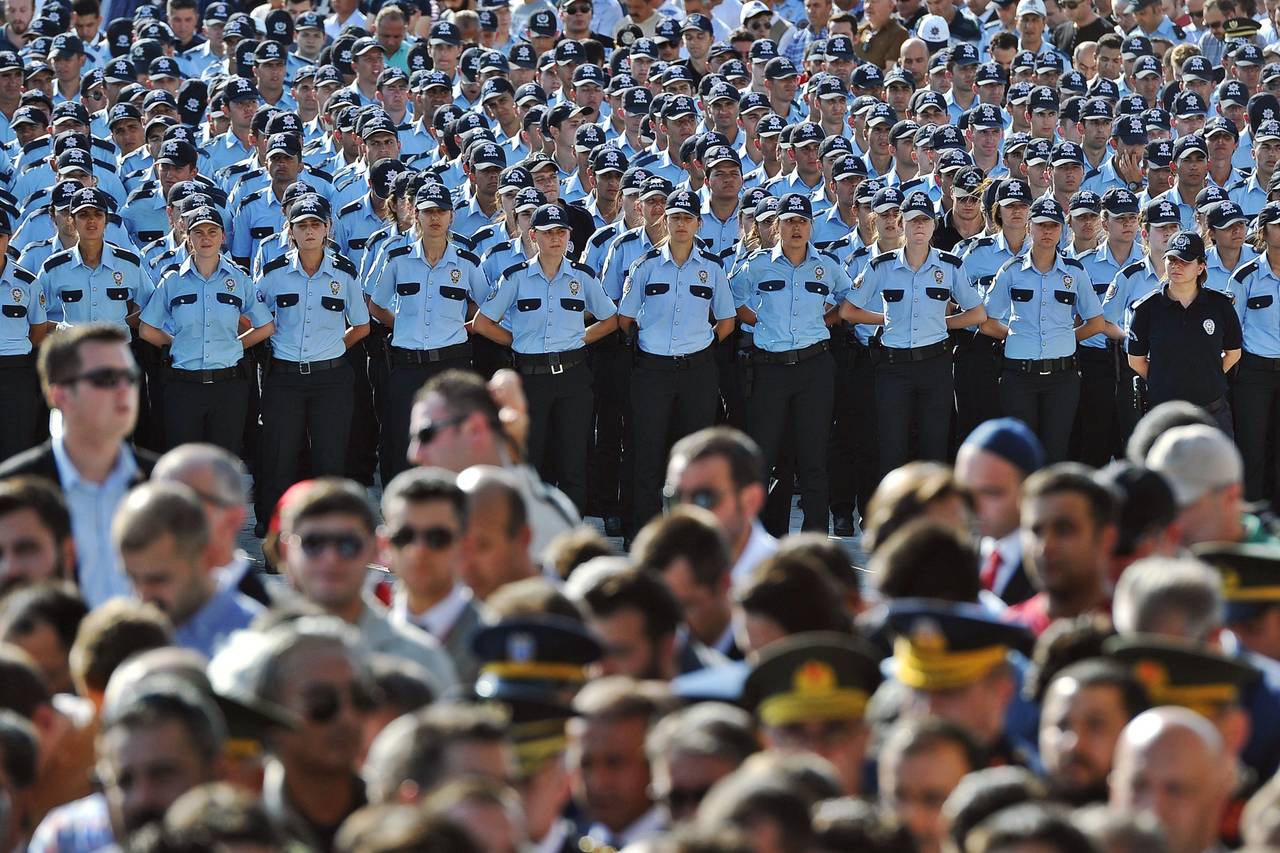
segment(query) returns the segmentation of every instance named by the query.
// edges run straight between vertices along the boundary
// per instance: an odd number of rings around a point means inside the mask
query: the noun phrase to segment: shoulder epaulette
[[[1243,283],[1244,279],[1256,271],[1260,266],[1260,257],[1247,263],[1238,268],[1232,275],[1233,280]]]
[[[30,207],[36,204],[39,199],[48,194],[48,189],[42,189],[31,194],[23,203],[23,207]]]
[[[138,255],[115,244],[108,243],[112,250],[114,256],[127,261],[137,266],[141,266],[141,261]]]
[[[1247,179],[1243,179],[1237,181],[1229,186],[1224,188],[1226,192],[1230,192],[1244,187],[1247,182]]]
[[[636,230],[628,231],[618,238],[617,245],[620,245],[634,241],[639,239],[640,233],[638,229]]]
[[[50,255],[42,265],[42,271],[49,271],[57,267],[70,262],[72,258],[70,250],[66,250]]]
[[[454,231],[450,231],[449,241],[459,244],[468,249],[474,249],[477,243],[476,239],[459,233]]]
[[[598,248],[610,239],[617,235],[617,223],[608,225],[591,239],[591,245]]]
[[[1138,261],[1125,267],[1120,271],[1120,275],[1127,277],[1129,277],[1141,271],[1145,265],[1143,261]]]
[[[127,196],[126,203],[153,197],[155,193],[153,187],[144,184],[136,189]]]
[[[342,254],[334,253],[333,258],[334,266],[350,275],[355,276],[359,274],[353,262]]]
[[[1024,254],[1019,254],[1005,260],[1000,266],[996,273],[997,277],[1007,269],[1014,265],[1014,263],[1022,261],[1024,258]]]
[[[1064,255],[1062,259],[1066,265],[1075,267],[1080,269],[1084,269],[1084,266],[1081,261],[1076,258],[1068,257]]]
[[[492,246],[485,254],[486,259],[498,253],[510,250],[513,244],[510,240],[500,242]]]
[[[447,170],[449,164],[446,162],[440,162],[428,167],[426,171],[437,174],[441,174]]]
[[[252,275],[248,267],[231,258],[228,257],[227,260],[230,265],[242,273],[247,276]]]
[[[308,173],[328,182],[332,184],[333,177],[330,173],[317,167],[309,166],[307,168]]]
[[[1136,309],[1139,306],[1152,298],[1162,294],[1163,290],[1162,288],[1153,291],[1136,300],[1132,303],[1131,307]],[[1205,288],[1206,292],[1209,288]]]
[[[264,274],[286,267],[288,263],[288,259],[287,255],[282,254],[263,265],[261,273]]]
[[[500,273],[499,278],[503,278],[526,267],[528,262],[527,260],[513,264],[505,269]]]
[[[173,263],[160,270],[161,277],[179,271],[181,267],[181,263]]]
[[[634,269],[638,264],[647,259],[656,258],[660,256],[660,248],[656,247],[648,250],[632,263],[631,268]]]
[[[25,174],[42,166],[47,166],[47,160],[39,159],[27,164],[21,169],[21,174]]]
[[[980,247],[994,246],[996,241],[994,236],[983,236],[974,241],[971,246],[970,250]]]
[[[717,264],[718,265],[722,265],[722,261],[720,257],[712,252],[704,249],[700,249],[699,252],[704,258]]]
[[[856,250],[852,253],[851,257],[862,257],[862,256],[870,253],[871,247],[867,245],[863,245],[863,246]]]
[[[35,275],[20,266],[14,265],[12,269],[13,271],[14,277],[25,282],[30,283],[35,282]]]
[[[247,172],[252,168],[252,164],[245,162],[238,162],[230,165],[221,170],[221,173],[228,177],[230,177]]]
[[[940,259],[956,267],[960,267],[962,264],[961,258],[951,252],[939,251],[938,254]]]
[[[339,211],[339,217],[344,216],[359,210],[361,203],[362,202],[358,199],[343,206]]]
[[[156,264],[158,264],[162,261],[175,257],[178,253],[178,248],[169,248],[159,255],[156,260]]]
[[[838,264],[840,263],[839,259],[831,252],[825,249],[819,249],[818,253],[824,255],[829,258],[834,262]]]
[[[597,277],[597,273],[589,266],[580,262],[571,260],[570,263],[573,268],[593,278]]]
[[[94,158],[93,163],[97,168],[114,174],[118,171],[117,166],[114,164],[107,161]]]
[[[261,198],[263,194],[261,190],[251,193],[241,200],[240,205],[240,209],[242,209],[248,204]]]
[[[469,250],[463,249],[457,249],[456,252],[459,256],[469,261],[478,267],[481,262],[480,258],[475,254]]]
[[[47,147],[49,144],[49,136],[44,136],[31,141],[22,146],[21,153],[30,153],[42,147]]]
[[[896,253],[891,251],[879,254],[870,261],[870,267],[874,269],[894,256]]]
[[[107,151],[113,152],[116,150],[114,145],[96,136],[90,136],[90,140],[91,146],[95,146]]]
[[[123,220],[118,213],[110,212],[107,215],[107,220],[109,224],[121,225],[123,224]]]
[[[387,251],[387,258],[389,259],[406,255],[412,251],[413,246],[410,244],[395,247]]]

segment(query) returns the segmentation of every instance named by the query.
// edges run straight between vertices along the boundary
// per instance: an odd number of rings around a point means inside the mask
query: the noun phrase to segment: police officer
[[[771,250],[760,250],[747,259],[731,281],[739,320],[754,326],[754,389],[747,403],[748,430],[760,445],[769,468],[777,464],[786,438],[794,443],[805,529],[825,532],[829,529],[827,448],[833,409],[834,369],[827,326],[838,318],[835,310],[851,286],[848,275],[834,255],[815,249],[811,243],[813,216],[808,196],[790,192],[780,199],[778,211],[779,243]]]
[[[233,223],[230,244],[231,256],[246,269],[250,266],[260,244],[282,230],[285,222],[281,206],[284,193],[298,178],[302,170],[301,137],[291,133],[281,133],[270,136],[267,144],[266,163],[271,180],[270,185],[247,195],[240,201]]]
[[[986,317],[979,292],[955,255],[932,248],[930,242],[935,229],[934,208],[927,193],[918,190],[909,193],[901,203],[905,243],[903,248],[875,256],[855,281],[846,306],[841,306],[841,316],[849,322],[883,325],[876,372],[876,405],[882,472],[891,471],[913,458],[944,459],[947,451],[953,383],[952,364],[948,340],[948,329],[980,324]],[[915,457],[908,448],[913,430],[919,435]],[[962,312],[947,316],[948,302],[955,302]]]
[[[353,373],[344,353],[368,334],[369,317],[353,263],[327,246],[332,216],[328,204],[318,195],[307,195],[292,203],[288,227],[293,248],[264,266],[255,286],[255,298],[266,305],[275,319],[275,331],[271,338],[272,358],[263,381],[261,455],[258,469],[262,482],[256,493],[257,524],[263,532],[280,495],[295,481],[303,442],[309,435],[312,472],[314,476],[341,475],[344,471],[352,409]]]
[[[429,378],[449,368],[471,367],[471,349],[465,324],[470,307],[482,303],[490,290],[476,255],[451,243],[450,232],[454,215],[450,191],[438,183],[425,183],[415,196],[415,242],[391,248],[370,291],[370,310],[373,317],[392,330],[389,357],[391,368],[381,441],[381,469],[385,483],[407,466],[408,422],[415,394]]]
[[[164,373],[164,432],[169,448],[188,442],[209,442],[239,454],[249,397],[248,374],[243,351],[269,338],[275,328],[267,305],[253,298],[250,277],[221,253],[225,233],[221,216],[212,205],[195,208],[186,218],[186,245],[190,255],[162,278],[141,316],[138,335],[157,347],[170,347],[168,365]],[[250,328],[240,334],[241,317],[246,319]]]
[[[570,230],[569,220],[560,206],[547,203],[534,212],[533,226],[537,255],[506,269],[475,316],[475,332],[513,349],[516,368],[523,376],[530,417],[528,457],[547,480],[553,480],[577,506],[585,506],[587,452],[589,447],[593,396],[590,371],[586,365],[587,345],[617,330],[616,308],[603,289],[595,272],[585,265],[566,259]],[[510,321],[511,331],[499,325],[505,317]],[[595,322],[586,324],[588,314]]]
[[[1132,369],[1146,381],[1150,406],[1178,398],[1207,408],[1228,435],[1233,434],[1231,412],[1226,400],[1227,384],[1225,373],[1241,358],[1242,335],[1240,320],[1230,296],[1202,287],[1207,277],[1203,239],[1192,231],[1177,232],[1164,251],[1165,271],[1161,288],[1134,304],[1128,339],[1128,361]],[[1247,294],[1247,281],[1260,259],[1237,270],[1236,283]]]
[[[1280,392],[1280,203],[1270,202],[1259,211],[1256,226],[1255,244],[1264,253],[1238,269],[1232,277],[1234,301],[1242,327],[1242,354],[1233,389],[1235,412],[1236,438],[1244,461],[1246,499],[1252,501],[1272,498],[1266,493],[1268,445],[1274,446],[1277,426],[1269,422]]]
[[[713,424],[718,406],[718,375],[711,343],[724,339],[733,331],[735,311],[727,277],[715,255],[695,245],[702,214],[697,193],[682,189],[666,198],[667,242],[643,255],[628,272],[619,309],[620,324],[627,333],[633,324],[638,327],[638,340],[631,380],[632,430],[635,443],[636,486],[635,491],[635,529],[639,529],[661,510],[660,498],[669,447],[668,436],[684,436]]]
[[[1064,256],[1058,247],[1065,223],[1064,211],[1056,200],[1045,196],[1031,205],[1030,247],[1027,252],[1003,265],[985,299],[989,317],[982,325],[983,333],[1005,341],[1004,366],[1000,381],[1000,395],[1003,414],[1023,420],[1040,438],[1051,461],[1065,460],[1080,392],[1080,378],[1076,354],[1077,342],[1103,330],[1102,305],[1081,262]],[[1077,328],[1077,314],[1085,321]],[[1007,322],[995,318],[1008,316]]]
[[[0,213],[0,407],[5,413],[6,427],[0,431],[0,456],[7,458],[35,445],[42,439],[48,414],[42,400],[33,352],[47,332],[46,297],[32,273],[15,263],[8,253],[12,227],[8,216]]]

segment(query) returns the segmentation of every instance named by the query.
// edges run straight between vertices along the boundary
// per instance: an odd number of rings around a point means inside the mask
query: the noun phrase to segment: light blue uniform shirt
[[[1267,202],[1268,191],[1266,187],[1259,185],[1256,173],[1242,183],[1228,189],[1228,198],[1240,206],[1246,217],[1253,219]]]
[[[1106,320],[1119,326],[1127,335],[1132,314],[1132,306],[1148,295],[1160,289],[1162,285],[1151,264],[1150,258],[1145,257],[1141,260],[1121,270],[1117,275],[1108,289],[1103,304],[1103,312]]]
[[[240,316],[245,316],[255,329],[273,321],[265,305],[253,298],[251,279],[239,268],[223,257],[210,277],[206,278],[197,271],[191,259],[187,257],[176,270],[165,274],[141,316],[143,321],[172,335],[171,355],[173,368],[180,370],[215,370],[234,367],[244,355],[243,344],[238,340]]]
[[[125,328],[129,302],[145,308],[154,286],[149,276],[142,268],[140,258],[133,252],[105,242],[100,265],[91,269],[82,262],[78,246],[53,254],[46,260],[37,276],[46,298],[49,315],[52,319],[74,325],[92,322],[107,322]]]
[[[414,350],[431,350],[465,343],[469,337],[465,328],[469,303],[481,304],[491,290],[480,268],[480,259],[470,252],[447,244],[441,258],[434,266],[427,260],[420,239],[411,244],[390,249],[371,292],[372,302],[396,315],[391,341],[394,346]]]
[[[25,244],[17,260],[18,265],[29,271],[41,269],[44,262],[56,251],[62,251],[64,248],[55,236]]]
[[[731,280],[735,306],[752,308],[757,317],[753,332],[755,347],[770,352],[783,352],[807,347],[830,338],[824,317],[828,309],[839,304],[852,287],[848,275],[834,255],[816,249],[810,244],[801,263],[795,266],[783,253],[781,246],[754,253],[741,266]]]
[[[1235,291],[1235,307],[1240,319],[1243,332],[1243,350],[1253,355],[1265,358],[1280,358],[1280,279],[1273,273],[1269,264],[1264,256],[1241,266],[1233,276]]]
[[[847,223],[841,218],[838,206],[833,205],[822,215],[815,214],[812,233],[812,240],[816,247],[827,248],[833,243],[855,231],[857,227],[856,214],[852,224]]]
[[[606,294],[616,302],[622,298],[625,277],[632,264],[653,247],[653,243],[648,236],[643,225],[624,233],[614,241],[608,251],[600,277]]]
[[[80,592],[89,608],[95,608],[112,597],[131,596],[133,591],[111,537],[111,527],[117,509],[131,485],[137,472],[137,465],[131,449],[122,444],[115,466],[102,483],[95,483],[83,479],[66,452],[62,436],[52,440],[52,449],[64,497],[70,510],[72,533],[77,546],[77,579]]]
[[[722,265],[727,265],[736,249],[740,238],[739,231],[740,205],[736,207],[727,220],[720,221],[712,211],[709,204],[704,204],[698,236],[706,245],[707,249],[719,259]]]
[[[285,361],[304,362],[329,360],[345,355],[344,335],[348,326],[356,327],[369,323],[369,317],[363,294],[355,279],[356,271],[350,261],[329,251],[314,275],[308,275],[299,264],[296,249],[266,264],[255,284],[255,298],[267,306],[274,317],[276,330],[271,340],[274,357]]]
[[[548,280],[536,257],[504,272],[480,310],[491,320],[499,324],[508,313],[513,337],[512,349],[519,354],[561,353],[582,348],[585,344],[585,314],[589,313],[601,321],[617,313],[614,304],[606,294],[595,272],[585,265],[564,258],[558,271]]]
[[[974,281],[983,299],[989,291],[997,273],[1015,254],[1010,247],[1004,233],[1001,231],[994,235],[979,237],[971,241],[963,256],[964,268]],[[1023,254],[1030,245],[1030,239],[1026,238],[1016,254]],[[992,315],[990,304],[986,307],[989,315],[1004,322],[1005,316]]]
[[[919,271],[913,271],[905,261],[905,248],[873,257],[854,283],[848,299],[856,307],[883,314],[885,320],[882,341],[884,346],[899,349],[909,349],[933,345],[946,339],[948,334],[946,323],[948,302],[953,301],[966,311],[978,306],[982,300],[977,288],[957,256],[931,248]]]
[[[246,628],[264,609],[262,605],[232,587],[218,590],[202,607],[174,630],[174,642],[177,646],[195,650],[208,657],[212,657],[223,645],[233,632]]]
[[[1112,254],[1105,240],[1095,249],[1077,258],[1084,266],[1090,277],[1094,291],[1100,301],[1104,300],[1111,283],[1121,270],[1144,259],[1144,252],[1141,243],[1135,239],[1128,257],[1118,260]],[[1108,338],[1103,334],[1099,333],[1080,342],[1082,346],[1094,348],[1105,348]]]
[[[493,224],[494,218],[501,214],[501,205],[499,204],[492,216],[484,213],[477,200],[473,197],[460,207],[455,209],[453,222],[451,229],[465,235],[469,235],[489,225]]]
[[[201,163],[201,171],[206,174],[214,174],[248,157],[256,155],[256,149],[240,142],[241,141],[229,130],[215,138],[202,150],[208,159],[208,170]]]
[[[29,335],[31,327],[46,322],[45,297],[33,274],[10,259],[6,259],[4,271],[0,275],[0,356],[18,356],[31,354],[32,346]]]
[[[334,223],[333,238],[341,248],[342,254],[360,269],[363,265],[366,245],[369,239],[374,233],[387,225],[387,221],[378,216],[374,211],[368,191],[340,209]]]
[[[528,260],[530,255],[526,254],[523,243],[520,239],[501,241],[489,248],[481,258],[481,270],[487,281],[496,283],[500,278],[503,271],[515,264]],[[595,268],[589,261],[586,266]]]
[[[259,243],[284,230],[284,216],[280,201],[272,190],[268,189],[250,194],[240,204],[233,219],[229,242],[232,258],[252,261]]]
[[[1076,352],[1075,326],[1077,314],[1086,321],[1102,314],[1102,304],[1083,265],[1078,261],[1056,254],[1050,271],[1042,274],[1034,265],[1029,251],[1007,263],[997,275],[985,300],[991,316],[1008,316],[1009,333],[1005,343],[1005,357],[1013,359],[1049,359],[1070,356]]]
[[[671,256],[669,243],[647,253],[632,267],[619,309],[620,314],[635,319],[638,327],[638,343],[641,351],[652,355],[665,356],[689,355],[707,348],[713,342],[714,332],[709,316],[717,321],[733,318],[736,312],[728,280],[718,259],[712,254],[695,247],[683,265],[677,264]]]
[[[1155,202],[1167,201],[1177,206],[1180,222],[1181,230],[1196,231],[1195,210],[1194,204],[1184,203],[1179,195],[1175,184],[1175,186],[1151,200]]]
[[[1247,242],[1241,246],[1239,259],[1234,269],[1225,267],[1217,246],[1210,247],[1206,252],[1207,279],[1205,283],[1206,287],[1225,293],[1235,298],[1237,294],[1232,276],[1236,270],[1258,257],[1258,253]]]
[[[605,225],[597,229],[589,239],[584,260],[587,266],[596,270],[603,270],[607,256],[617,238],[626,233],[627,229],[623,221],[620,217],[617,221]],[[492,276],[491,280],[495,280]]]

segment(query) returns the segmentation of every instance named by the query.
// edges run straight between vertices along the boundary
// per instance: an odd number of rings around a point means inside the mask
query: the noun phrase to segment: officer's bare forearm
[[[1102,315],[1098,315],[1082,323],[1074,329],[1076,341],[1079,342],[1105,331],[1106,322]]]
[[[474,319],[474,331],[492,341],[506,347],[511,346],[513,339],[512,333],[503,328],[481,312],[477,312]]]
[[[728,338],[734,330],[735,322],[734,318],[729,318],[716,321],[714,329],[716,341],[722,341]]]
[[[145,341],[152,344],[157,347],[163,347],[171,344],[173,339],[172,336],[162,330],[142,321],[139,326],[139,336]]]
[[[586,328],[584,339],[586,344],[591,344],[605,337],[615,331],[619,328],[619,323],[618,316],[616,314],[606,319],[596,321]]]
[[[395,315],[390,311],[378,305],[366,296],[366,301],[369,312],[371,316],[383,325],[389,328],[394,328],[395,320]]]
[[[981,325],[987,318],[985,306],[977,304],[974,308],[946,317],[946,325],[948,329],[960,329],[975,325]]]
[[[753,310],[746,306],[741,306],[736,309],[736,313],[739,320],[745,324],[754,325],[757,321],[757,315]]]
[[[266,340],[274,334],[275,328],[275,321],[271,321],[256,329],[252,328],[238,337],[242,344],[243,348],[247,349],[258,344]]]
[[[845,321],[853,324],[870,325],[884,325],[885,319],[882,313],[873,312],[846,301],[839,306],[839,316]]]
[[[979,324],[979,329],[981,333],[989,337],[1002,341],[1007,338],[1009,331],[1008,327],[997,319],[988,316],[983,322]]]
[[[635,319],[620,314],[616,316],[618,317],[619,327],[625,334],[630,335],[632,329],[635,324]]]
[[[1145,380],[1148,376],[1149,361],[1146,356],[1127,355],[1130,368],[1139,376]]]
[[[1126,336],[1125,333],[1118,324],[1109,321],[1105,321],[1103,331],[1107,338],[1118,341],[1124,340]]]
[[[31,326],[29,333],[29,339],[34,349],[39,346],[47,335],[52,325],[49,321]]]
[[[344,346],[349,349],[368,335],[370,330],[368,322],[360,325],[348,328],[344,334],[343,338]]]
[[[1225,351],[1222,360],[1222,368],[1224,373],[1228,372],[1241,358],[1242,351],[1239,349]]]

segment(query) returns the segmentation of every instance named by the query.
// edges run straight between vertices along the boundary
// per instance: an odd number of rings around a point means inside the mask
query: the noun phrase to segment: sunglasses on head
[[[130,385],[136,385],[139,381],[141,375],[139,369],[132,368],[101,368],[85,372],[70,378],[64,384],[70,385],[83,381],[98,389],[112,389],[123,383]]]
[[[416,541],[433,550],[441,550],[450,546],[458,538],[452,529],[444,527],[415,528],[406,525],[393,532],[388,539],[395,548],[403,548]]]
[[[470,413],[466,413],[438,421],[431,421],[419,428],[416,434],[419,445],[429,445],[442,430],[456,426],[466,420]]]
[[[303,700],[304,706],[303,713],[309,722],[317,724],[326,724],[337,717],[344,701],[359,714],[369,713],[377,707],[377,703],[366,687],[358,682],[351,682],[344,691],[331,684],[314,684],[305,691]]]
[[[339,556],[345,559],[353,558],[360,553],[365,543],[364,539],[355,533],[333,533],[314,532],[294,537],[307,557],[317,557],[330,548],[335,549]]]

